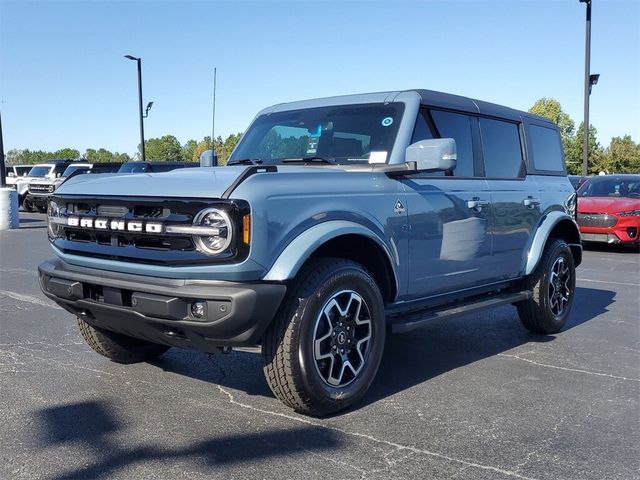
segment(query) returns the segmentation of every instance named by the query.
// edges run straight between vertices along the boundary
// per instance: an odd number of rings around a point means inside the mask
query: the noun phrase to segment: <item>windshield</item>
[[[73,165],[68,167],[67,167],[62,174],[62,177],[67,177],[79,170],[87,170],[89,169],[89,165]]]
[[[148,164],[141,162],[131,162],[129,163],[125,163],[119,168],[118,173],[135,173],[146,172],[148,169]]]
[[[640,198],[640,176],[626,177],[603,177],[595,177],[586,182],[578,191],[578,196],[583,197],[627,197]]]
[[[342,164],[367,162],[385,163],[390,156],[404,109],[404,103],[390,103],[388,104],[373,104],[332,106],[265,114],[256,119],[244,136],[229,160],[229,164],[250,160],[259,163],[278,163],[285,160],[325,160]]]
[[[36,167],[32,167],[28,174],[28,176],[33,177],[45,177],[51,171],[52,167],[48,166],[34,166]]]

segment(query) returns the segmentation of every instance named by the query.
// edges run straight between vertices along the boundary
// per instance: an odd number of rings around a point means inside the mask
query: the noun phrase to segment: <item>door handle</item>
[[[472,200],[468,200],[467,203],[468,208],[479,212],[482,208],[484,206],[489,205],[490,202],[485,200],[481,200],[480,198],[476,197],[475,196]]]
[[[537,198],[533,197],[530,196],[523,200],[523,205],[526,207],[531,208],[535,208],[535,207],[540,205],[541,201]]]

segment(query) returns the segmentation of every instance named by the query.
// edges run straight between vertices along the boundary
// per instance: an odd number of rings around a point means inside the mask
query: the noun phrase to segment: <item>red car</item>
[[[583,241],[636,245],[640,244],[638,235],[640,230],[640,175],[606,175],[591,178],[579,188],[578,193],[577,220]]]

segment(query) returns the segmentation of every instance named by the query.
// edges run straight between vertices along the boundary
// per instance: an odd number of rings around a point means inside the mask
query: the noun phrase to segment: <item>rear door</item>
[[[492,237],[493,241],[492,268],[497,280],[513,278],[519,276],[523,267],[526,253],[531,240],[532,232],[541,216],[541,202],[537,184],[533,176],[527,176],[524,160],[524,146],[521,123],[506,120],[481,117],[479,123],[481,137],[484,174],[491,194],[492,210]]]
[[[457,112],[424,109],[420,111],[412,142],[430,138],[452,138],[456,140],[458,159],[456,168],[451,172],[421,173],[407,176],[403,181],[406,194],[409,229],[409,295],[418,298],[467,288],[487,283],[495,276],[491,263],[491,198],[488,183],[481,175],[481,157],[477,117]]]

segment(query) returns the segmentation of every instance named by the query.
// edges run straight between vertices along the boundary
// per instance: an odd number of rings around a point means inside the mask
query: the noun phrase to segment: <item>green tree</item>
[[[198,143],[196,140],[190,139],[182,146],[182,158],[186,161],[192,161],[194,156],[194,153],[197,147]]]
[[[90,162],[94,163],[109,162],[123,162],[130,161],[131,159],[128,154],[124,153],[112,152],[106,149],[102,148],[97,150],[90,148],[86,150],[83,158]]]
[[[145,149],[146,159],[152,161],[178,161],[183,160],[182,153],[182,146],[174,135],[166,135],[159,138],[152,138],[145,141]]]
[[[608,148],[604,151],[607,158],[606,163],[611,173],[640,173],[640,143],[636,144],[632,139],[630,135],[625,135],[622,137],[613,137]]]
[[[570,174],[582,174],[583,144],[584,126],[582,121],[575,134],[565,146],[565,155],[567,163],[567,169]],[[597,140],[597,129],[592,125],[589,126],[589,139],[588,174],[597,174],[601,171],[609,171],[606,156],[604,151]]]
[[[63,148],[56,151],[52,154],[52,159],[76,159],[80,158],[80,153],[77,149],[67,148]]]
[[[536,101],[533,106],[529,110],[529,112],[549,119],[557,125],[563,139],[570,138],[574,135],[575,123],[567,113],[563,111],[560,102],[552,98],[543,97]]]

